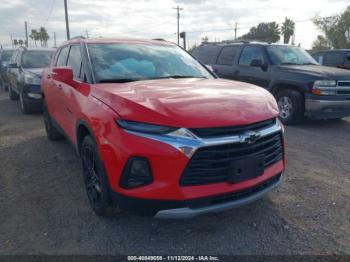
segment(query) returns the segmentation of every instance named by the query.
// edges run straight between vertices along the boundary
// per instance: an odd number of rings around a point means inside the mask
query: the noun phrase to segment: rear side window
[[[56,65],[59,66],[66,66],[67,59],[69,48],[69,46],[66,46],[62,48],[58,56],[57,62]]]
[[[239,65],[250,65],[251,61],[257,59],[264,61],[264,57],[261,48],[257,46],[246,46],[243,50],[240,56]]]
[[[71,67],[73,72],[74,78],[80,79],[82,63],[82,59],[81,55],[80,46],[78,45],[72,45],[69,53],[67,65]]]
[[[344,58],[343,53],[339,52],[330,52],[326,54],[325,59],[325,64],[336,64],[338,65],[343,64],[344,60]]]
[[[215,63],[217,56],[220,51],[222,47],[213,45],[201,45],[194,50],[192,54],[194,57],[204,64],[210,65]]]
[[[218,58],[217,63],[219,65],[233,65],[234,61],[237,51],[238,47],[230,46],[226,47],[224,47],[221,52]]]

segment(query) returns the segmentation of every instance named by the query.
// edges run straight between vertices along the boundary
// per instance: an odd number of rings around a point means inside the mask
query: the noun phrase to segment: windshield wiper
[[[99,80],[99,83],[122,83],[133,82],[143,80],[141,79],[121,78],[117,78],[115,79],[103,79]]]
[[[198,76],[182,75],[169,75],[167,76],[163,76],[151,78],[149,79],[166,79],[171,78],[175,79],[188,78],[207,78],[203,76]]]
[[[279,65],[299,65],[301,64],[290,62],[284,62]]]

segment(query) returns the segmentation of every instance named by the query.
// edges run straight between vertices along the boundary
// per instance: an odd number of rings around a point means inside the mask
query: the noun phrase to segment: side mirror
[[[250,66],[255,67],[262,67],[263,65],[263,61],[260,59],[254,59],[250,62]]]
[[[73,72],[71,68],[69,67],[55,67],[57,68],[53,68],[52,72],[53,74],[53,78],[58,81],[65,82],[63,83],[68,83],[68,84],[72,82],[73,80]]]
[[[267,65],[260,59],[254,59],[250,62],[250,66],[253,67],[259,67],[263,70],[266,70],[267,69]]]
[[[18,67],[17,63],[9,63],[8,66],[8,68],[18,68]]]

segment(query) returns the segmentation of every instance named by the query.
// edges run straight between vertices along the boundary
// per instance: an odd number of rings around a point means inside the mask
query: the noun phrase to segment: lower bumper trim
[[[310,115],[311,117],[320,118],[340,118],[350,116],[350,100],[322,100],[310,99],[306,99],[305,102],[305,111],[306,115]]]
[[[195,208],[186,207],[182,208],[163,210],[159,211],[155,216],[156,218],[169,219],[173,219],[192,218],[204,214],[213,213],[217,213],[242,206],[253,202],[261,198],[269,192],[274,189],[279,185],[281,181],[281,176],[276,182],[272,184],[260,191],[252,195],[239,199],[224,203],[205,207]]]

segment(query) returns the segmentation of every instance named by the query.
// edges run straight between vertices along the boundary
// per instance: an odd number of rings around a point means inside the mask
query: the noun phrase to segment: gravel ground
[[[84,189],[79,161],[73,149],[67,141],[51,142],[46,138],[41,115],[21,115],[18,103],[9,100],[6,93],[0,90],[0,254],[141,254],[311,254],[350,254],[350,119],[339,121],[308,121],[298,126],[286,128],[288,165],[282,185],[263,199],[250,205],[217,215],[208,215],[188,220],[160,220],[135,216],[116,209],[110,217],[100,218],[94,215],[89,206]]]

